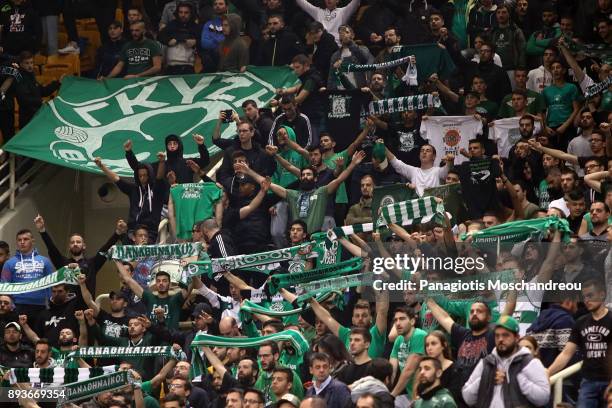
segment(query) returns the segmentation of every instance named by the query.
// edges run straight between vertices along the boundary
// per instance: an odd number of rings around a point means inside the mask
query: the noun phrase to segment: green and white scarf
[[[306,259],[317,254],[313,252],[315,243],[309,242],[295,246],[261,253],[231,256],[224,258],[220,258],[206,259],[189,263],[187,266],[188,277],[196,276],[206,274],[210,277],[217,273],[238,269],[251,268],[258,266],[292,260]]]
[[[333,277],[345,274],[361,269],[363,261],[363,259],[358,257],[357,257],[331,265],[295,273],[273,275],[268,282],[267,285],[269,292],[273,295],[277,293],[280,288],[286,288],[315,280],[318,280]]]
[[[332,240],[336,240],[353,234],[360,233],[374,232],[374,223],[365,223],[363,224],[355,224],[346,226],[336,227],[328,231],[328,238]]]
[[[434,197],[423,197],[423,198],[395,203],[382,208],[381,213],[382,218],[387,225],[391,223],[401,225],[409,225],[429,222],[437,215],[444,215],[444,208],[443,204],[437,202]]]
[[[83,347],[69,354],[67,358],[104,358],[110,356],[120,358],[143,357],[160,357],[174,358],[179,360],[185,355],[182,352],[176,353],[171,346],[128,346],[124,347],[118,346],[94,346],[90,347]]]
[[[280,311],[271,309],[252,302],[246,299],[240,306],[240,312],[250,313],[251,314],[255,313],[272,317],[283,317],[290,316],[301,313],[306,310],[310,309],[310,305],[306,304],[301,307],[289,310],[284,310]],[[325,301],[335,294],[336,292],[330,291],[322,294],[316,297],[316,300],[320,303]]]
[[[131,245],[115,245],[110,248],[108,252],[102,254],[109,259],[130,262],[145,258],[155,258],[159,260],[172,260],[181,259],[198,255],[202,248],[202,243],[188,243],[161,245],[143,245],[139,246]]]
[[[326,291],[340,291],[350,287],[367,286],[371,286],[376,276],[372,271],[367,273],[363,273],[332,278],[309,282],[297,286],[295,290],[302,291],[302,293],[297,299],[298,304],[299,304],[319,293]]]
[[[441,106],[441,101],[439,97],[431,94],[420,94],[422,95],[417,95],[371,101],[368,106],[368,109],[364,113],[365,116],[372,115],[376,116],[385,114],[389,114],[407,111],[424,110],[430,108]]]
[[[71,384],[65,385],[65,398],[57,403],[58,408],[64,404],[89,399],[100,393],[116,390],[134,383],[134,379],[128,371],[120,371],[93,378],[88,379]]]
[[[405,64],[409,63],[411,57],[409,56],[398,58],[398,59],[380,63],[368,64],[359,64],[349,63],[345,62],[340,65],[339,71],[345,73],[357,72],[372,71],[383,70],[396,67]]]
[[[32,383],[55,384],[67,384],[85,380],[107,374],[116,372],[119,367],[115,365],[110,366],[86,368],[66,368],[62,367],[46,368],[14,368],[10,369],[10,375],[9,379],[11,384],[20,383]]]
[[[200,334],[196,335],[190,346],[192,349],[192,356],[191,378],[200,378],[205,371],[205,365],[198,348],[206,346],[209,347],[223,347],[246,348],[257,347],[266,342],[271,341],[277,342],[282,341],[289,341],[298,355],[302,355],[306,353],[309,348],[308,342],[300,332],[293,330],[285,330],[278,333],[254,338],[246,337],[224,337],[205,334]]]
[[[601,43],[591,43],[587,44],[579,43],[572,41],[571,37],[565,36],[564,39],[567,45],[569,50],[574,54],[579,54],[583,56],[592,58],[597,59],[607,64],[612,64],[612,47],[607,44]]]
[[[554,217],[539,218],[527,220],[513,221],[494,226],[489,228],[471,233],[472,239],[472,245],[480,245],[506,243],[517,243],[529,241],[541,241],[546,233],[549,229],[558,230],[562,233],[562,238],[563,242],[569,242],[571,231],[567,220]],[[465,233],[460,236],[462,240],[466,240],[469,235]]]
[[[38,291],[38,290],[45,289],[64,283],[76,285],[79,283],[77,278],[80,273],[80,268],[71,269],[66,266],[42,278],[30,282],[14,283],[7,283],[9,282],[0,283],[0,294],[9,295],[20,294]]]

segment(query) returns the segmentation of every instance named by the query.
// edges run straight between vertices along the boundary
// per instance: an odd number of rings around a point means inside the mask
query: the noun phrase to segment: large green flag
[[[184,148],[185,157],[197,157],[196,144],[190,140],[194,132],[205,136],[211,154],[220,150],[213,145],[210,138],[220,111],[232,109],[241,113],[241,104],[251,98],[260,106],[265,104],[275,95],[275,89],[294,85],[297,79],[289,68],[267,67],[250,67],[242,74],[225,72],[201,75],[169,76],[129,79],[115,79],[100,81],[76,77],[66,77],[57,97],[44,105],[30,123],[3,148],[8,151],[48,162],[89,172],[99,172],[93,161],[96,156],[102,157],[108,167],[122,176],[132,176],[133,172],[124,157],[123,142],[131,138],[138,160],[148,162],[156,161],[156,152],[165,150],[164,139],[170,133],[185,139]],[[229,138],[237,131],[232,123],[222,134],[222,138]]]
[[[379,213],[379,209],[399,202],[410,200],[417,197],[413,189],[408,188],[405,184],[399,183],[391,185],[376,187],[374,189],[372,199],[372,219],[376,220],[375,227],[387,224]]]

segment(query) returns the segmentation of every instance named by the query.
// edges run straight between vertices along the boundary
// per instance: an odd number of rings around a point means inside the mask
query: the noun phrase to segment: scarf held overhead
[[[409,225],[429,222],[437,215],[443,217],[445,213],[443,204],[437,202],[434,197],[424,197],[418,199],[396,203],[386,206],[381,209],[381,216],[385,223],[384,225],[392,224],[405,225]]]
[[[130,262],[145,258],[156,258],[160,260],[175,260],[198,255],[202,248],[201,243],[183,243],[179,244],[159,245],[143,245],[139,246],[129,245],[115,245],[111,247],[109,251],[104,254],[109,259]]]
[[[367,110],[361,113],[365,116],[373,115],[376,116],[401,112],[408,111],[422,110],[430,108],[437,108],[441,106],[441,101],[439,96],[430,94],[422,94],[410,96],[370,101]]]
[[[116,372],[66,385],[65,390],[65,399],[58,403],[58,407],[70,402],[73,402],[92,398],[92,397],[101,393],[115,390],[134,383],[134,379],[128,371],[119,371]]]
[[[96,377],[115,372],[117,371],[118,366],[112,365],[111,366],[84,368],[65,368],[61,367],[47,368],[14,368],[10,369],[10,375],[9,379],[11,384],[22,383],[62,384],[67,384],[85,380]]]

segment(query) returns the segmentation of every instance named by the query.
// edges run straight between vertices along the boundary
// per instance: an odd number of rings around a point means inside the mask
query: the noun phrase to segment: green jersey
[[[423,355],[425,352],[425,338],[428,334],[423,329],[415,328],[411,336],[407,339],[403,336],[398,336],[395,341],[391,353],[390,358],[398,360],[399,372],[403,370],[410,354],[419,354]],[[414,375],[413,375],[406,386],[406,390],[409,395],[411,395],[412,391]]]
[[[272,175],[271,179],[272,183],[278,184],[283,187],[286,187],[299,179],[292,173],[279,164],[278,164],[275,171]],[[279,155],[290,163],[294,166],[301,170],[303,168],[309,165],[309,164],[305,158],[294,150],[289,149],[285,151],[279,151]]]
[[[165,324],[168,329],[173,329],[178,330],[179,326],[180,314],[181,308],[185,300],[181,291],[173,295],[168,296],[164,298],[154,295],[150,290],[145,290],[142,298],[149,312],[149,318],[153,321],[157,320],[154,311],[156,308],[160,308],[164,309],[165,320]]]
[[[309,234],[320,231],[324,220],[328,198],[327,186],[323,186],[309,192],[286,189],[287,195],[286,200],[288,203],[292,220],[300,219],[306,222]]]
[[[369,357],[374,358],[378,358],[383,356],[386,344],[386,336],[380,333],[376,325],[373,325],[369,330],[371,337],[371,341],[370,345],[368,349],[368,353]],[[350,328],[341,325],[339,328],[338,336],[340,340],[344,343],[347,350],[349,350],[350,342]]]
[[[170,191],[174,207],[174,213],[176,221],[177,237],[183,239],[190,239],[192,228],[195,222],[202,221],[213,217],[215,204],[222,196],[222,190],[214,183],[208,182],[206,183],[191,183],[179,184],[172,187]]]
[[[335,160],[339,158],[343,158],[345,168],[350,164],[351,159],[348,155],[348,151],[344,150],[343,152],[336,153],[327,159],[323,159],[323,163],[330,169],[335,172],[337,166],[336,165]],[[336,197],[335,202],[338,204],[348,204],[348,197],[344,181],[339,187],[336,193]]]
[[[546,110],[546,105],[542,95],[538,93],[531,90],[527,90],[527,105],[526,109],[528,113],[535,115],[542,113]],[[512,106],[512,94],[510,94],[505,96],[501,103],[501,106],[498,112],[498,118],[508,118],[515,117],[515,111]]]
[[[276,398],[274,394],[271,389],[272,377],[272,372],[267,372],[260,369],[260,373],[258,378],[253,388],[260,390],[264,393],[265,403],[268,404],[271,402],[276,402]],[[301,400],[304,395],[303,386],[300,378],[298,374],[293,369],[293,377],[292,388],[290,393],[296,396]],[[281,366],[280,364],[277,366]]]

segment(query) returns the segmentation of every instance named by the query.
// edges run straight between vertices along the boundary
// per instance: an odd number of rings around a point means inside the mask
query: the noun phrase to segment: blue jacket
[[[569,339],[572,330],[575,325],[575,321],[571,313],[557,304],[553,304],[550,308],[543,310],[538,317],[527,330],[527,334],[532,336],[538,341],[540,358],[545,367],[548,367],[560,353]]]
[[[49,259],[43,256],[39,255],[35,248],[31,253],[23,254],[18,251],[4,264],[1,274],[1,282],[17,283],[28,282],[42,278],[54,272],[54,269]],[[51,295],[50,288],[37,291],[14,295],[13,300],[15,304],[40,305],[45,306]]]
[[[337,380],[334,379],[317,395],[313,385],[306,391],[305,397],[310,397],[317,396],[324,399],[327,403],[327,407],[334,408],[344,408],[352,406],[351,393],[347,385]]]
[[[220,17],[215,17],[204,24],[202,28],[201,41],[201,47],[206,50],[212,50],[216,51],[218,48],[220,43],[224,40],[224,36],[222,30],[222,21]]]

